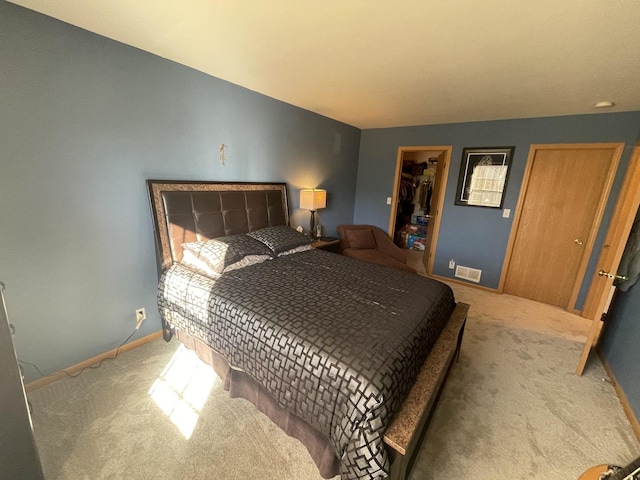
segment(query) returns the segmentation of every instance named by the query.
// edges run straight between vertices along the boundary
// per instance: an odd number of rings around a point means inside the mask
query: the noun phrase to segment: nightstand
[[[321,249],[335,253],[339,252],[340,239],[332,237],[322,237],[318,239],[311,243],[311,246],[317,249]]]

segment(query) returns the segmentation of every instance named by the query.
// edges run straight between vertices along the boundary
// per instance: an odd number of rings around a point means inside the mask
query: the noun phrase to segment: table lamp
[[[315,231],[316,225],[315,214],[317,210],[326,207],[326,190],[313,188],[315,189],[304,189],[300,190],[300,208],[310,210],[311,214],[310,225],[310,232],[312,237],[316,239]]]

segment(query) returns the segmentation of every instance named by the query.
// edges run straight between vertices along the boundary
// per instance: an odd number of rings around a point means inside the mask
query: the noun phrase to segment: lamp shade
[[[320,189],[301,189],[300,192],[300,208],[313,211],[326,207],[326,190]]]

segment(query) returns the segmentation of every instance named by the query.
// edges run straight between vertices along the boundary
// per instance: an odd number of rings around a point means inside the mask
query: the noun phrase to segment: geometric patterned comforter
[[[454,308],[452,289],[442,283],[413,274],[315,249],[280,257],[223,274],[218,278],[206,277],[180,264],[173,265],[161,277],[158,296],[160,311],[166,322],[205,342],[234,368],[243,370],[270,392],[280,405],[307,422],[329,438],[341,463],[341,479],[378,479],[388,476],[389,463],[383,442],[384,430],[412,385],[419,369]]]

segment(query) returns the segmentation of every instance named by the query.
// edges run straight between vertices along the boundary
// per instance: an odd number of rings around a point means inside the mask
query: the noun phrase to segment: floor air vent
[[[458,265],[455,271],[455,277],[461,278],[467,280],[477,283],[479,283],[481,276],[482,270],[467,267]]]

